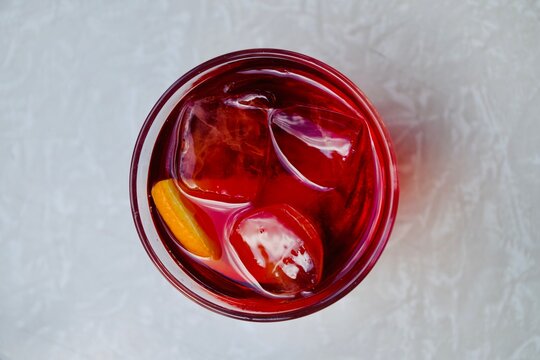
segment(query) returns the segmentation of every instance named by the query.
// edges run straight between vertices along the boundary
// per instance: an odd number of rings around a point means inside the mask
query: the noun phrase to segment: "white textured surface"
[[[123,1],[0,1],[0,359],[424,359],[539,359],[540,355],[540,3],[533,1],[291,1]],[[291,49],[317,57],[344,72],[367,93],[388,123],[399,159],[402,194],[397,222],[389,246],[368,278],[346,298],[316,315],[286,323],[256,324],[231,320],[207,311],[188,301],[162,278],[146,256],[132,224],[128,198],[128,171],[132,147],[141,124],[160,94],[181,74],[210,57],[234,50],[260,46]]]

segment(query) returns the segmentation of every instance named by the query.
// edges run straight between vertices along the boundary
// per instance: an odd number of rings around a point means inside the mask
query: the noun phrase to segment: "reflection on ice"
[[[304,106],[294,106],[286,108],[273,110],[270,115],[271,138],[274,149],[283,167],[307,185],[318,190],[325,191],[332,189],[339,180],[347,162],[353,153],[354,144],[362,130],[362,120],[328,110]]]
[[[325,128],[309,119],[304,117],[296,112],[300,109],[297,106],[292,113],[291,108],[282,110],[276,110],[273,114],[271,123],[276,125],[289,134],[304,142],[307,145],[316,148],[320,151],[327,157],[331,159],[334,152],[344,157],[348,156],[351,145],[351,139],[340,137],[340,135],[335,133],[331,130]],[[335,117],[336,113],[332,113],[322,110],[318,110],[320,116],[322,111],[325,115],[330,114]]]

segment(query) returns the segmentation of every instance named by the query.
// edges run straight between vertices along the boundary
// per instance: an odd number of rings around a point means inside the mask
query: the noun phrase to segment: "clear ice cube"
[[[315,189],[323,191],[333,189],[339,184],[350,161],[356,151],[355,147],[364,131],[362,118],[356,118],[329,110],[314,107],[302,106],[292,106],[287,108],[272,110],[270,117],[271,139],[274,150],[282,166],[305,184]]]
[[[235,202],[246,202],[251,200],[256,194],[263,169],[268,145],[267,112],[268,99],[264,95],[248,93],[223,98],[215,97],[193,100],[186,106],[181,115],[179,161],[178,176],[189,192],[193,195],[220,201]]]

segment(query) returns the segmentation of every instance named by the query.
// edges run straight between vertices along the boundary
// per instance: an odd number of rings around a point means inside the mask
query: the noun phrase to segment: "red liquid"
[[[379,207],[380,177],[370,133],[362,109],[358,109],[348,95],[310,68],[298,63],[277,59],[249,59],[206,76],[194,85],[171,112],[160,132],[152,154],[148,182],[148,194],[158,180],[175,178],[185,200],[194,208],[196,219],[209,219],[198,224],[221,245],[221,257],[217,260],[200,258],[189,253],[174,238],[154,207],[151,211],[158,233],[179,265],[205,288],[222,301],[246,305],[249,309],[267,312],[285,302],[297,301],[299,307],[307,305],[349,271],[360,254],[369,247],[368,241]],[[267,221],[276,231],[291,232],[292,255],[281,264],[278,276],[258,267],[257,255],[261,248],[267,262],[270,256],[269,243],[243,241],[242,236],[249,237],[249,226]]]

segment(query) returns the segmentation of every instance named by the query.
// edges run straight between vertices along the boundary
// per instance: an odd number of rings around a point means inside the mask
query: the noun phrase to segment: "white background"
[[[539,1],[258,1],[30,1],[0,0],[0,360],[45,359],[539,359],[540,353],[540,10]],[[127,192],[130,155],[140,126],[156,100],[175,79],[201,62],[222,53],[252,47],[278,47],[297,51],[319,58],[345,73],[367,93],[388,124],[399,160],[401,196],[397,222],[388,247],[367,279],[344,299],[321,312],[299,320],[270,324],[247,323],[215,315],[184,298],[158,273],[143,250],[132,223]]]

